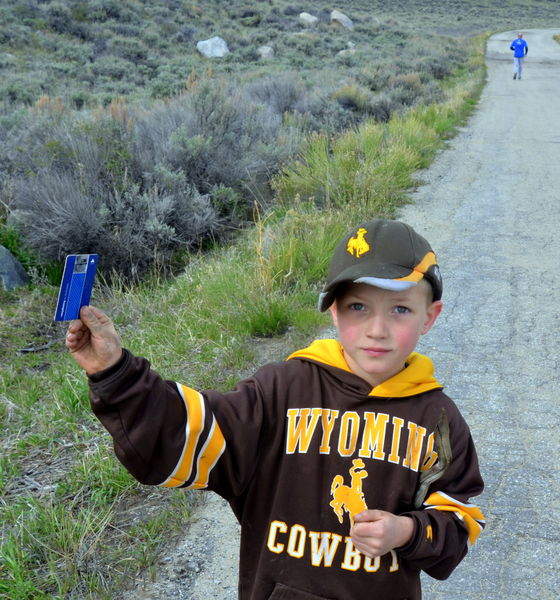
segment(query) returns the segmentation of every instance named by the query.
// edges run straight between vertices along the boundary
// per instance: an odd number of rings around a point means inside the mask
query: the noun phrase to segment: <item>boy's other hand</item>
[[[122,346],[118,335],[111,320],[102,311],[91,306],[83,306],[80,311],[80,318],[71,322],[67,331],[65,344],[72,354],[75,361],[90,375],[105,370],[118,362],[122,355]]]
[[[414,532],[414,524],[411,518],[404,516],[398,516],[382,510],[366,510],[355,515],[354,524],[350,532],[353,544],[361,553],[371,558],[383,555],[395,548],[402,547],[409,543]]]

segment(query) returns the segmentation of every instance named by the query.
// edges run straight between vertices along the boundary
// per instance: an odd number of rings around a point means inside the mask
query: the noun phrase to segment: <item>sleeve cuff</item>
[[[405,516],[411,518],[413,522],[414,527],[412,535],[409,543],[403,546],[394,549],[402,556],[408,556],[413,552],[417,545],[417,539],[421,528],[419,524],[418,520],[413,513],[404,513],[399,516]]]
[[[128,350],[123,348],[121,357],[117,363],[106,369],[93,374],[88,376],[89,381],[92,383],[97,383],[103,381],[107,379],[119,371],[124,365],[127,361],[127,358],[129,354]]]

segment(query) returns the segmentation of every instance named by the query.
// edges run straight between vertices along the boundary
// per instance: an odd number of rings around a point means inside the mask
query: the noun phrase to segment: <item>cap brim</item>
[[[417,282],[410,280],[388,279],[372,277],[361,277],[353,281],[353,283],[364,283],[372,286],[391,291],[401,291],[409,289],[417,284]]]
[[[416,285],[417,281],[410,281],[370,277],[361,277],[354,280],[343,279],[334,283],[326,290],[319,295],[318,308],[320,312],[325,312],[333,303],[335,299],[338,286],[344,283],[363,283],[375,287],[395,292],[407,290]]]

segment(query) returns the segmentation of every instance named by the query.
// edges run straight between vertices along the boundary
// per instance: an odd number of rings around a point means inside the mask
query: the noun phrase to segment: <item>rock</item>
[[[305,25],[309,27],[313,27],[314,26],[318,23],[319,19],[311,14],[306,12],[302,12],[299,16],[300,21]]]
[[[270,46],[265,46],[258,47],[257,51],[262,59],[269,59],[273,58],[274,54],[274,49]]]
[[[16,288],[25,285],[29,282],[29,277],[19,262],[8,249],[0,245],[0,282],[7,291],[12,291]]]
[[[331,21],[340,25],[348,29],[353,30],[354,26],[352,20],[344,14],[337,10],[333,10],[330,15]]]
[[[204,56],[210,58],[222,58],[230,52],[226,43],[220,36],[216,36],[209,39],[199,41],[196,46],[197,50]]]
[[[356,46],[354,42],[348,41],[347,44],[347,48],[338,52],[337,55],[340,56],[345,56],[352,55],[356,53]]]

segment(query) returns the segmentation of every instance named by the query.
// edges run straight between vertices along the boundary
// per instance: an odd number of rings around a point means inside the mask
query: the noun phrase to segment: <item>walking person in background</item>
[[[523,34],[518,32],[517,39],[513,40],[510,46],[510,50],[514,51],[514,69],[513,80],[517,79],[521,80],[522,76],[523,59],[527,55],[528,51],[528,46],[527,42],[523,38]]]

